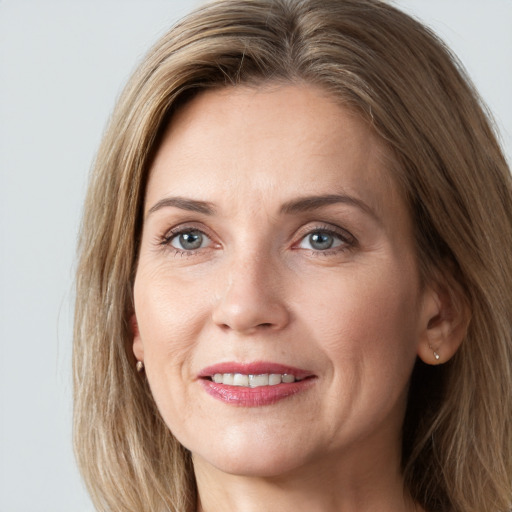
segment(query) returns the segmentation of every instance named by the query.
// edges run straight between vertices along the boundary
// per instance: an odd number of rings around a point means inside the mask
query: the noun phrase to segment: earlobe
[[[132,335],[132,347],[135,358],[139,361],[144,361],[144,353],[143,344],[141,340],[138,324],[135,313],[130,317],[130,327]]]
[[[419,339],[418,348],[418,356],[427,364],[434,365],[443,364],[453,357],[460,346],[466,335],[470,316],[469,307],[461,289],[456,285],[449,289],[445,286],[437,285],[433,287],[428,287],[425,292],[422,312],[421,327],[422,332]]]

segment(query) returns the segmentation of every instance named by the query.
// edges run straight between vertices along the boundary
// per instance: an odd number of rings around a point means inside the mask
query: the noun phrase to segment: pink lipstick
[[[269,405],[295,394],[305,391],[311,387],[316,377],[309,371],[280,364],[265,362],[256,362],[247,364],[241,363],[227,362],[211,366],[202,370],[198,376],[200,383],[208,394],[217,399],[231,405],[250,407]]]

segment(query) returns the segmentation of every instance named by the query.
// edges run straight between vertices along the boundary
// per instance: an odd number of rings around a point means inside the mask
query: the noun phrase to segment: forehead
[[[163,195],[183,195],[206,201],[217,201],[222,205],[229,197],[231,206],[238,199],[246,206],[248,197],[266,204],[284,202],[298,195],[336,193],[363,195],[376,211],[382,211],[386,204],[399,199],[397,188],[389,170],[392,160],[384,145],[360,116],[337,102],[321,88],[305,85],[269,85],[259,88],[229,87],[203,92],[180,108],[175,114],[166,130],[150,171],[146,200],[146,210]]]

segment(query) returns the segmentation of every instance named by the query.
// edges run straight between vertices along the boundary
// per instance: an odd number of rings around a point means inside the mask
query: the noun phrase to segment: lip
[[[259,361],[255,362],[249,363],[225,362],[207,367],[201,370],[197,377],[204,379],[218,373],[234,373],[258,375],[267,373],[282,374],[291,374],[300,379],[304,379],[313,376],[312,372],[307,370],[271,362]]]
[[[214,398],[229,405],[245,407],[256,407],[270,405],[291,396],[309,389],[316,379],[314,374],[307,370],[271,362],[258,361],[250,363],[225,362],[203,368],[198,375],[199,382],[207,393]],[[281,383],[276,385],[251,388],[216,383],[208,378],[218,373],[239,373],[248,375],[275,374],[293,374],[298,380],[292,383]]]

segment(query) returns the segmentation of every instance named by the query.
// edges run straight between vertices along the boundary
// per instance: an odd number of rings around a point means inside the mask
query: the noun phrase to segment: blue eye
[[[305,249],[311,249],[317,251],[324,251],[338,247],[347,242],[339,235],[325,230],[317,230],[306,235],[301,241],[298,247]]]
[[[191,251],[206,247],[208,246],[211,241],[205,234],[198,230],[191,230],[175,234],[170,241],[170,245],[175,248],[182,251]]]

